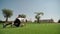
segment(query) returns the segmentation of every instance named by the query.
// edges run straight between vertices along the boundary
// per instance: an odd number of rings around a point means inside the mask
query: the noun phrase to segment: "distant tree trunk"
[[[39,17],[37,20],[37,23],[39,23]]]
[[[6,17],[6,22],[8,22],[8,17]]]

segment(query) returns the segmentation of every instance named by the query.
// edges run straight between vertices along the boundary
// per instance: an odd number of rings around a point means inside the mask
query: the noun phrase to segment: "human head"
[[[21,15],[18,15],[18,18],[21,18]]]

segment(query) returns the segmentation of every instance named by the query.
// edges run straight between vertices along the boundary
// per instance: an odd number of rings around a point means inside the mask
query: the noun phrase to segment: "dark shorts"
[[[14,21],[14,25],[17,27],[19,27],[19,26],[21,22],[19,19],[17,19]]]

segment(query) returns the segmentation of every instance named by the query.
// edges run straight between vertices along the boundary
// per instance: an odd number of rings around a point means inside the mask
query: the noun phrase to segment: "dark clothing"
[[[16,18],[15,22],[14,20],[14,24],[16,27],[20,27],[18,26],[22,23],[21,22],[20,20]]]
[[[60,23],[60,20],[57,22]]]

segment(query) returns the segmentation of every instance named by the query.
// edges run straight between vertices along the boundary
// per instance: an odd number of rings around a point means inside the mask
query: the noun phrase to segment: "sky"
[[[43,12],[44,14],[45,15],[41,16],[41,19],[53,19],[56,23],[60,18],[60,0],[0,0],[0,20],[5,20],[5,19],[2,13],[2,9],[7,8],[5,9],[9,9],[13,11],[13,16],[10,18],[9,19],[10,21],[15,20],[16,17],[20,14],[25,14],[27,19],[34,20],[35,20],[35,15],[37,15],[33,13],[36,12]]]

